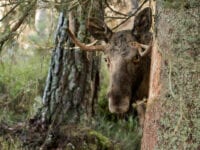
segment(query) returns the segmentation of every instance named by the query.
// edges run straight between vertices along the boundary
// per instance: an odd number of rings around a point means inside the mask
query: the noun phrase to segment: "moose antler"
[[[67,29],[67,31],[72,40],[76,45],[80,47],[81,50],[93,52],[91,51],[104,51],[105,50],[105,46],[101,45],[94,45],[96,46],[92,45],[87,45],[83,43],[80,42],[71,31],[70,29]]]
[[[139,53],[141,57],[144,57],[145,56],[151,51],[152,47],[152,40],[149,45],[146,45],[139,43],[140,47],[138,50]]]
[[[130,43],[133,48],[137,48],[140,55],[142,57],[146,56],[151,50],[152,46],[152,40],[149,45],[142,44],[134,41],[135,42],[132,42]]]

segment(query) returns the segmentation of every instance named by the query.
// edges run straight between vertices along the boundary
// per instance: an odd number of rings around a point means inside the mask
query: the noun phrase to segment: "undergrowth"
[[[128,118],[124,119],[120,118],[115,115],[110,113],[108,107],[107,93],[109,80],[109,74],[105,63],[102,64],[101,73],[101,87],[99,95],[98,108],[98,114],[96,120],[97,120],[94,124],[93,128],[97,131],[108,137],[118,143],[118,141],[123,148],[125,150],[131,149],[129,150],[138,150],[140,149],[140,145],[142,134],[142,132],[139,126],[137,119],[133,116],[129,116]]]
[[[123,149],[124,150],[129,150],[127,149],[135,150],[139,150],[141,141],[142,133],[141,129],[139,127],[138,123],[136,119],[132,117],[130,117],[126,120],[120,119],[117,121],[109,121],[105,118],[102,116],[98,117],[97,116],[98,122],[96,122],[93,128],[97,131],[101,133],[105,136],[111,139],[115,142],[120,144]]]
[[[29,117],[33,116],[41,105],[41,100],[47,74],[49,57],[31,56],[30,55],[28,59],[18,59],[14,63],[13,60],[7,59],[0,66],[0,122],[5,122],[10,125],[17,124],[20,122],[26,121]],[[140,149],[141,134],[141,130],[138,126],[138,122],[135,118],[131,117],[124,119],[120,119],[115,116],[109,112],[108,107],[107,97],[106,96],[108,84],[108,74],[107,69],[104,63],[103,63],[101,71],[102,71],[101,82],[101,89],[99,95],[98,110],[98,114],[92,126],[94,130],[93,134],[105,136],[103,139],[104,143],[106,137],[115,143],[119,144],[125,150],[129,149],[134,150]],[[22,143],[8,134],[5,136],[0,136],[0,148],[9,149],[18,149],[22,147]]]
[[[28,56],[31,58],[18,58],[12,59],[8,58],[1,61],[0,70],[1,74],[0,75],[0,121],[9,122],[21,121],[30,116],[33,115],[37,108],[41,103],[41,98],[44,86],[47,73],[48,63],[49,57],[33,56]]]

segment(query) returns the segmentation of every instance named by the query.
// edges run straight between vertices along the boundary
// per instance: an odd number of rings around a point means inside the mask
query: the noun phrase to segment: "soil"
[[[78,126],[74,124],[60,126],[59,128],[54,127],[53,129],[50,125],[48,129],[44,122],[43,124],[32,122],[30,120],[29,124],[24,123],[20,123],[14,126],[10,127],[4,123],[0,124],[0,130],[2,131],[0,135],[5,137],[12,136],[14,140],[15,139],[17,138],[21,143],[21,147],[25,149],[55,150],[59,150],[63,149],[70,150],[76,149],[77,150],[112,150],[121,149],[119,144],[113,142],[109,139],[96,131],[89,128],[83,127]],[[0,148],[1,150],[1,146],[0,144]]]

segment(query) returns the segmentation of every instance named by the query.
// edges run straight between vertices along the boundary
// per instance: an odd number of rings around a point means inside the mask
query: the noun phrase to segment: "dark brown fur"
[[[118,32],[113,33],[105,24],[100,21],[95,21],[94,22],[95,18],[89,19],[88,25],[88,29],[95,38],[106,41],[107,43],[105,52],[110,74],[110,82],[108,95],[109,101],[109,110],[113,113],[120,113],[118,114],[124,113],[128,111],[131,103],[148,96],[149,82],[150,60],[149,54],[143,57],[142,58],[139,54],[137,46],[133,46],[131,42],[136,42],[144,44],[149,44],[152,38],[152,34],[149,32],[151,25],[151,10],[150,8],[146,8],[138,14],[135,19],[136,24],[134,26],[132,30],[126,30]]]

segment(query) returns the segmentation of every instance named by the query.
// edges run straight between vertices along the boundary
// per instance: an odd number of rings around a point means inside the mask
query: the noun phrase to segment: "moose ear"
[[[150,30],[152,22],[152,11],[150,7],[148,7],[144,9],[135,17],[134,24],[134,26],[132,31],[133,35],[137,35],[136,36],[140,34],[148,32]]]
[[[87,29],[93,37],[99,40],[105,40],[103,41],[108,42],[112,35],[112,30],[102,21],[96,18],[88,18],[87,25],[86,24]]]

